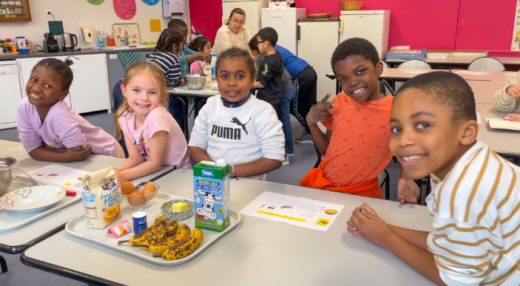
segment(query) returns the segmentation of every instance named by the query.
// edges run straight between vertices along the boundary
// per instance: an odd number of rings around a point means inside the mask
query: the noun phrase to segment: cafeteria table
[[[22,252],[26,249],[42,240],[47,238],[63,229],[66,222],[71,218],[84,212],[84,209],[80,201],[71,205],[20,228],[10,231],[0,233],[0,252],[11,254],[17,254]],[[122,163],[124,159],[98,155],[93,155],[86,160],[81,162],[67,163],[53,163],[38,161],[31,159],[23,147],[21,143],[9,141],[0,140],[0,156],[7,156],[15,158],[17,162],[13,167],[27,172],[51,164],[56,164],[88,171],[94,171],[111,166],[116,166]],[[165,166],[160,171],[137,180],[141,181],[147,181],[159,176],[172,170],[170,166]],[[15,191],[12,188],[8,191]]]
[[[520,132],[504,130],[491,129],[486,123],[485,118],[503,118],[509,113],[503,113],[495,111],[493,104],[489,104],[477,103],[476,108],[481,118],[481,122],[479,125],[478,139],[488,144],[490,148],[505,157],[514,159],[518,162],[520,159],[520,137]]]
[[[297,285],[301,286],[314,285],[435,285],[387,251],[347,232],[346,223],[354,209],[364,203],[370,204],[384,220],[391,224],[426,231],[431,231],[431,218],[425,206],[407,204],[401,207],[395,202],[276,183],[241,178],[230,182],[231,200],[231,209],[238,212],[264,191],[307,198],[344,205],[342,212],[327,232],[320,231],[243,215],[239,225],[190,261],[178,266],[160,266],[93,243],[73,237],[61,231],[25,251],[20,258],[24,264],[83,282],[98,285],[170,285],[174,283],[178,285]],[[180,169],[158,180],[162,192],[193,199],[193,170]]]

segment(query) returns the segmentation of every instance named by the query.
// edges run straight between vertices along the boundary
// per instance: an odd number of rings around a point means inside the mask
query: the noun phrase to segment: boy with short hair
[[[257,35],[257,47],[261,54],[266,54],[266,56],[258,67],[258,71],[257,80],[254,84],[254,88],[259,89],[256,97],[271,104],[276,111],[280,102],[282,89],[282,75],[284,68],[283,61],[280,53],[276,52],[275,47],[278,40],[278,34],[272,27],[267,27],[260,30]]]
[[[318,150],[323,154],[321,163],[317,168],[311,169],[308,173],[300,182],[302,186],[382,199],[381,189],[378,180],[378,175],[387,167],[393,156],[388,147],[390,136],[388,125],[393,96],[387,97],[379,92],[378,80],[383,70],[376,47],[365,39],[353,38],[341,43],[333,53],[331,62],[333,70],[344,91],[336,96],[330,106],[326,103],[330,94],[312,108],[307,116],[307,122]],[[415,182],[402,173],[398,185],[399,201],[415,202],[419,194],[419,188]],[[325,135],[316,123],[321,122],[328,129]]]
[[[277,114],[279,119],[283,125],[283,129],[285,137],[285,146],[286,154],[285,159],[282,165],[287,166],[290,164],[288,156],[294,155],[294,144],[293,140],[292,127],[290,119],[290,105],[291,101],[295,96],[296,92],[290,75],[284,66],[284,70],[282,74],[282,93],[281,97],[280,102],[277,109]],[[253,56],[256,60],[256,64],[257,68],[260,67],[262,62],[266,56],[266,54],[261,54],[257,46],[257,37],[255,34],[250,40],[248,44],[249,48],[252,52]]]
[[[520,285],[520,275],[517,270],[520,263],[520,250],[517,246],[520,242],[520,215],[517,211],[520,206],[520,169],[499,156],[484,143],[477,140],[478,128],[474,95],[466,81],[456,74],[445,72],[431,72],[411,79],[401,87],[393,103],[390,124],[391,136],[390,147],[409,176],[417,179],[431,174],[433,191],[426,199],[434,230],[430,233],[387,225],[367,204],[355,209],[347,225],[350,232],[390,251],[427,278],[439,285]]]

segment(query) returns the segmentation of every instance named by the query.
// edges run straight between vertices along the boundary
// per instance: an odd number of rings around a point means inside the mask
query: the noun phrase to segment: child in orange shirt
[[[377,198],[382,197],[378,176],[386,167],[391,160],[393,156],[389,148],[389,142],[391,134],[389,126],[393,97],[379,93],[378,80],[383,70],[376,48],[368,41],[360,38],[352,38],[341,43],[334,52],[331,61],[333,70],[344,91],[335,97],[330,105],[326,103],[330,94],[312,108],[307,116],[307,122],[310,128],[315,144],[323,156],[321,164],[317,168],[311,169],[308,173],[299,183],[303,186]],[[420,190],[413,180],[402,174],[398,185],[400,201],[416,202]],[[326,135],[320,130],[317,124],[320,120],[327,129]]]

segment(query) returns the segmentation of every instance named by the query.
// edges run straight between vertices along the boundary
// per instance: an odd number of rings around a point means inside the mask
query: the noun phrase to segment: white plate
[[[82,215],[68,222],[65,227],[68,234],[126,254],[136,257],[154,264],[166,266],[177,265],[185,263],[189,261],[216,242],[220,238],[235,228],[240,223],[241,215],[231,210],[230,213],[230,225],[222,232],[211,231],[202,229],[204,237],[202,243],[195,252],[188,256],[179,260],[167,261],[160,258],[154,258],[152,253],[139,247],[133,247],[128,243],[118,245],[118,240],[127,240],[134,235],[130,233],[117,239],[111,234],[106,233],[109,228],[126,219],[132,223],[132,213],[135,211],[129,208],[128,203],[123,201],[121,207],[121,216],[104,229],[99,229],[87,228],[84,223],[85,217]],[[160,193],[151,202],[151,206],[144,210],[147,214],[147,222],[148,226],[152,225],[156,217],[161,214],[161,205],[166,201],[178,199],[187,199],[172,195]],[[187,225],[193,230],[195,227],[194,217],[180,222]]]
[[[22,188],[14,191],[0,197],[0,208],[7,210],[23,213],[32,213],[41,211],[51,207],[65,197],[66,193],[65,188],[54,186],[32,186],[34,187]]]

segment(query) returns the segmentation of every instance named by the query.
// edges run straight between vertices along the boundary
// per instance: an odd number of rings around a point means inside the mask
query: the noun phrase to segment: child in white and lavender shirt
[[[125,157],[122,148],[114,138],[102,129],[92,125],[68,106],[64,101],[69,92],[69,88],[73,79],[73,75],[69,65],[73,63],[69,59],[64,62],[54,58],[48,58],[37,63],[33,69],[26,87],[27,98],[20,101],[18,105],[18,128],[20,140],[26,150],[33,159],[44,161],[64,162],[81,161],[87,159],[91,153],[110,156]]]
[[[179,126],[170,113],[165,108],[169,98],[166,90],[166,86],[163,71],[156,65],[149,62],[138,62],[131,65],[128,69],[123,80],[121,87],[124,99],[115,116],[116,124],[116,136],[119,140],[124,133],[124,138],[129,154],[128,159],[115,169],[118,183],[147,175],[157,171],[164,165],[175,166],[179,168],[191,168],[191,162],[188,154],[187,143],[183,133]]]

